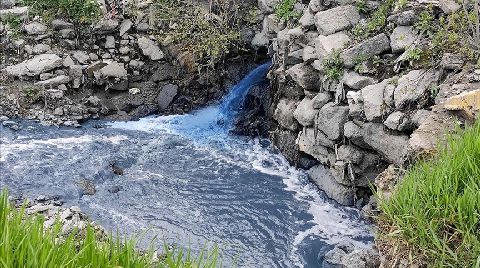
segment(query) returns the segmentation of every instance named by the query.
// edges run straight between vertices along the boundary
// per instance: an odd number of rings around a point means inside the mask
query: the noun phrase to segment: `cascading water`
[[[255,84],[263,83],[270,64],[264,64],[253,71],[234,87],[221,103],[204,108],[188,115],[152,116],[137,121],[106,123],[107,127],[97,129],[98,122],[90,122],[80,129],[46,127],[30,122],[22,122],[23,129],[17,132],[1,127],[0,187],[6,186],[14,193],[34,197],[41,195],[57,195],[69,205],[78,205],[97,222],[111,230],[118,230],[125,234],[136,234],[145,229],[168,241],[192,246],[194,250],[209,242],[218,243],[224,255],[224,263],[231,263],[234,258],[238,267],[320,267],[324,253],[338,243],[351,242],[361,247],[370,245],[372,239],[368,225],[362,222],[356,210],[342,207],[329,200],[309,182],[304,172],[291,167],[282,156],[273,149],[268,141],[229,135],[228,131],[249,89]],[[86,178],[96,185],[97,193],[92,196],[82,195],[76,182]],[[125,169],[123,177],[113,174],[109,165],[113,161]]]

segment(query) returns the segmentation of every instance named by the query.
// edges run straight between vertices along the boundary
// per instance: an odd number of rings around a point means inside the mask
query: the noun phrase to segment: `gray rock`
[[[315,48],[314,48],[310,46],[305,46],[303,50],[302,58],[304,62],[310,63],[317,59],[317,54]]]
[[[343,51],[340,55],[343,61],[345,66],[349,68],[353,67],[355,59],[366,57],[366,58],[374,56],[390,50],[390,42],[387,36],[383,33],[376,36],[372,37],[361,43],[353,47]]]
[[[315,23],[318,30],[320,34],[325,35],[333,34],[333,33],[344,30],[353,26],[358,23],[360,19],[360,15],[357,8],[352,5],[347,5],[345,6],[340,6],[330,9],[323,11],[318,12],[315,16]]]
[[[24,28],[25,32],[29,35],[41,35],[46,33],[47,31],[47,27],[41,23],[37,22],[33,22],[24,26]]]
[[[352,143],[362,148],[368,149],[372,149],[371,148],[364,140],[363,135],[363,129],[352,121],[349,121],[345,123],[344,128],[344,133],[345,137],[349,139]]]
[[[361,90],[365,116],[368,121],[378,121],[382,119],[385,114],[384,95],[384,91],[388,83],[388,80],[385,80],[380,83],[367,86]]]
[[[346,95],[347,100],[349,107],[349,114],[352,118],[353,117],[361,119],[364,114],[364,110],[363,99],[361,91],[348,91]]]
[[[16,0],[2,0],[0,3],[0,9],[9,9],[15,6],[18,1]]]
[[[6,72],[8,75],[21,77],[25,75],[30,76],[35,76],[52,70],[61,66],[63,61],[60,57],[55,54],[43,54],[35,56],[34,58],[22,62],[16,65],[6,67]]]
[[[65,67],[69,67],[73,65],[75,65],[75,63],[71,57],[69,56],[67,56],[63,61],[63,66]]]
[[[94,31],[99,34],[104,34],[113,33],[117,28],[119,24],[117,20],[113,19],[108,19],[110,20],[103,20],[97,23],[94,27]]]
[[[396,109],[399,110],[410,108],[421,108],[427,104],[429,96],[433,87],[437,86],[438,82],[440,78],[440,72],[433,70],[412,70],[407,74],[401,77],[398,81],[398,85],[395,89],[394,94],[394,100]]]
[[[293,66],[286,71],[287,75],[294,81],[303,88],[309,90],[319,90],[320,76],[319,72],[309,65],[302,63],[301,64],[297,64]]]
[[[395,112],[394,112],[388,116],[384,123],[385,126],[392,130],[405,131],[410,130],[412,125],[410,120],[408,116],[402,112],[398,111],[397,111]]]
[[[114,36],[109,35],[109,36],[106,37],[105,46],[106,49],[115,48],[115,40]]]
[[[75,51],[72,53],[72,57],[77,60],[80,64],[87,64],[89,62],[90,58],[86,52],[82,51]]]
[[[56,19],[51,22],[51,23],[53,30],[58,31],[58,30],[69,29],[73,29],[74,27],[74,25],[72,23],[66,22],[62,20],[58,19]]]
[[[99,70],[101,77],[108,78],[126,78],[127,76],[127,71],[125,68],[123,63],[116,62],[112,62]]]
[[[263,21],[263,31],[267,33],[268,34],[275,34],[284,29],[285,28],[284,24],[280,22],[280,21],[275,14],[271,14],[267,16],[266,15]]]
[[[317,131],[313,128],[304,128],[299,134],[296,143],[298,146],[298,150],[307,154],[313,157],[318,161],[323,164],[329,164],[329,160],[331,153],[328,148],[333,147],[333,142],[328,139],[321,131]]]
[[[418,110],[412,115],[411,122],[414,125],[412,126],[418,127],[421,125],[429,118],[431,111],[422,109],[420,110]]]
[[[43,73],[39,75],[40,82],[41,81],[42,81],[50,79],[52,76],[52,74],[50,73]]]
[[[294,51],[289,52],[287,56],[286,55],[285,64],[288,65],[295,65],[303,63],[303,49],[299,49]]]
[[[440,66],[447,70],[461,70],[465,63],[464,56],[457,54],[450,53],[447,53],[443,54]]]
[[[349,206],[353,205],[354,193],[352,187],[342,185],[337,182],[331,172],[327,169],[321,165],[316,165],[318,166],[313,167],[307,172],[311,180],[331,198],[340,204],[344,205]]]
[[[251,45],[255,48],[267,47],[269,43],[269,38],[268,38],[266,33],[262,31],[263,32],[256,33],[254,37],[251,42]]]
[[[331,100],[332,97],[331,96],[328,92],[319,92],[313,99],[313,108],[316,109],[320,109]]]
[[[366,123],[363,127],[364,133],[363,137],[365,142],[371,147],[382,155],[386,160],[399,166],[403,166],[404,162],[404,158],[407,152],[408,144],[409,139],[407,135],[394,135],[387,132],[384,128],[383,124],[375,123]]]
[[[316,127],[324,133],[326,134],[329,139],[334,140],[338,140],[343,137],[344,124],[348,121],[349,108],[345,106],[336,106],[332,103],[328,103],[322,107],[319,112],[316,121]]]
[[[24,6],[22,7],[15,7],[8,9],[0,9],[0,18],[7,18],[11,16],[17,16],[21,17],[26,15],[28,12],[28,7]]]
[[[445,14],[451,14],[457,11],[461,8],[461,5],[456,2],[458,1],[452,0],[439,0],[439,6]]]
[[[147,23],[142,22],[142,23],[137,24],[136,28],[138,32],[146,32],[150,29],[150,25]]]
[[[35,85],[40,86],[49,87],[53,87],[70,82],[70,77],[65,75],[61,75],[47,80],[36,82]]]
[[[45,53],[50,51],[50,49],[51,49],[49,45],[43,44],[38,44],[34,46],[32,50],[33,54],[37,54],[36,55]]]
[[[258,0],[258,6],[263,13],[265,14],[269,14],[274,12],[274,7],[281,1],[279,0]]]
[[[120,25],[119,31],[119,35],[122,36],[130,30],[133,25],[133,22],[129,19],[124,19]]]
[[[293,115],[295,110],[296,110],[297,102],[287,99],[281,99],[276,107],[273,118],[283,127],[290,130],[295,131],[298,127],[298,123],[294,117]]]
[[[347,45],[350,40],[349,36],[343,32],[339,32],[330,35],[324,36],[326,35],[319,35],[315,41],[315,49],[317,53],[317,57],[321,60],[322,60],[332,52],[336,50],[342,50]]]
[[[314,124],[314,120],[317,110],[316,112],[313,106],[313,100],[309,99],[310,98],[305,97],[298,105],[295,111],[294,112],[294,116],[297,121],[303,126],[310,126]]]
[[[299,20],[299,22],[303,27],[307,28],[312,26],[315,25],[315,18],[314,13],[312,13],[308,10],[310,9],[305,9],[302,16]]]
[[[395,28],[390,36],[390,45],[393,53],[399,53],[404,51],[410,47],[415,41],[418,37],[411,26],[399,26]]]
[[[309,9],[312,13],[316,13],[323,10],[324,8],[322,4],[322,0],[311,0],[309,3],[308,7]]]
[[[376,250],[372,249],[356,249],[350,253],[346,255],[342,258],[342,262],[345,268],[376,268],[380,266],[380,255]]]
[[[387,18],[388,22],[392,22],[396,24],[397,25],[404,26],[408,26],[413,25],[416,20],[417,20],[418,16],[415,12],[414,10],[408,10],[401,12],[390,16],[390,17]]]
[[[73,39],[75,36],[75,31],[72,29],[60,29],[62,30],[58,30],[58,32],[61,37],[61,38],[66,39]]]
[[[370,85],[377,83],[377,81],[370,77],[366,76],[362,76],[357,73],[358,72],[350,71],[346,71],[343,76],[342,80],[344,83],[346,85],[352,89],[358,90]]]
[[[163,53],[155,42],[155,41],[149,39],[145,37],[140,37],[138,40],[138,45],[142,51],[144,55],[148,57],[152,60],[160,60],[164,58],[164,53]]]
[[[157,97],[157,102],[159,110],[162,111],[166,109],[170,104],[173,100],[177,94],[178,90],[178,86],[171,84],[166,84],[162,89]]]

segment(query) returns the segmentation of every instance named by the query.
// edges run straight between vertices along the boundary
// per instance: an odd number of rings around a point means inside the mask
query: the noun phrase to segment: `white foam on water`
[[[18,139],[8,143],[2,141],[0,145],[0,161],[6,161],[6,156],[12,154],[16,152],[36,149],[42,147],[50,146],[54,146],[60,149],[70,149],[77,145],[94,142],[94,141],[109,142],[113,144],[118,144],[123,141],[128,140],[128,137],[124,135],[108,136],[102,136],[84,135],[83,136],[60,138],[43,139],[27,139],[22,137]]]

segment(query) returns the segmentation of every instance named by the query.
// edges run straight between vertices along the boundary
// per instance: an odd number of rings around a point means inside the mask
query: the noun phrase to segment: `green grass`
[[[23,4],[30,7],[35,15],[40,15],[45,21],[50,21],[56,18],[61,18],[66,19],[75,23],[90,23],[94,22],[100,18],[101,12],[99,4],[94,0],[23,0]]]
[[[427,262],[427,267],[480,267],[480,121],[458,135],[450,137],[444,149],[440,149],[435,158],[427,161],[420,161],[408,170],[403,180],[389,199],[380,199],[379,203],[382,214],[379,218],[380,238],[391,241],[392,249],[399,245],[406,245],[420,259]]]
[[[102,237],[97,234],[92,226],[88,226],[84,232],[74,232],[64,239],[58,239],[62,229],[62,225],[58,220],[53,229],[43,229],[43,216],[25,216],[24,208],[18,209],[9,204],[6,191],[0,194],[0,267],[8,268],[19,267],[45,268],[50,267],[130,267],[134,268],[147,267],[166,267],[170,268],[183,267],[187,268],[208,267],[218,267],[218,251],[216,247],[209,253],[202,251],[197,258],[191,255],[190,250],[170,249],[165,245],[160,260],[153,261],[153,247],[148,251],[141,253],[136,249],[136,241],[131,239],[120,240],[111,236]]]

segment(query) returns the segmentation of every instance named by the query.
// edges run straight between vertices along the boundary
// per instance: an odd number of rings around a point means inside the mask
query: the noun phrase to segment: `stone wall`
[[[415,69],[402,63],[406,51],[416,42],[421,42],[421,37],[413,27],[419,13],[426,8],[425,4],[412,1],[403,9],[396,9],[388,15],[386,30],[361,41],[355,40],[350,29],[359,23],[365,23],[365,19],[356,6],[354,1],[331,1],[313,0],[295,8],[304,10],[297,26],[288,27],[277,19],[272,7],[280,1],[260,0],[265,16],[262,29],[254,39],[253,45],[269,47],[274,60],[270,76],[274,89],[271,110],[274,121],[274,127],[271,133],[272,140],[290,161],[307,170],[311,180],[340,204],[363,206],[369,201],[370,190],[368,185],[376,183],[388,193],[395,183],[382,181],[388,176],[377,176],[388,167],[392,170],[403,169],[420,154],[434,150],[436,143],[458,124],[463,124],[468,118],[459,116],[446,102],[453,102],[449,98],[457,94],[473,91],[471,95],[479,96],[479,71],[456,54],[445,54],[439,67],[428,69]],[[341,63],[339,79],[330,79],[325,64],[325,60],[336,56]],[[433,1],[434,8],[442,12],[442,8],[451,3]],[[371,62],[357,60],[374,58],[387,64],[376,66]],[[382,1],[367,1],[368,6],[375,9]],[[456,110],[470,110],[466,104]]]
[[[150,1],[136,1],[135,10],[120,5],[113,11],[104,6],[103,18],[92,25],[78,25],[62,19],[57,19],[47,22],[40,17],[34,17],[28,14],[28,8],[20,5],[19,1],[12,1],[2,4],[0,16],[1,49],[3,53],[0,66],[1,77],[0,84],[0,115],[11,117],[19,117],[42,121],[47,124],[79,126],[79,122],[89,118],[104,118],[125,120],[138,118],[153,113],[184,113],[217,100],[234,84],[256,65],[255,60],[249,47],[255,25],[241,24],[239,30],[243,33],[242,40],[247,50],[232,51],[216,69],[201,70],[190,53],[182,49],[176,44],[162,42],[158,35],[161,30],[151,19]],[[13,17],[19,18],[20,24],[15,28],[6,22]],[[205,1],[197,1],[200,7],[206,6]],[[242,6],[251,3],[247,0]]]

